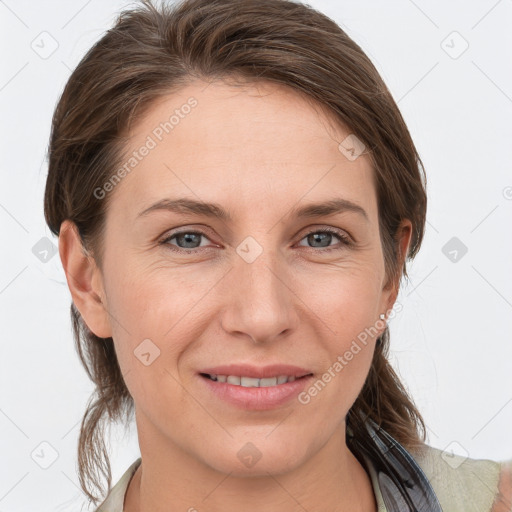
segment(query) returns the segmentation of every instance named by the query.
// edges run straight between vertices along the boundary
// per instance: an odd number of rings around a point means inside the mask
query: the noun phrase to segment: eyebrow
[[[216,203],[208,203],[185,198],[179,199],[163,199],[155,203],[139,213],[136,218],[145,216],[154,211],[167,211],[180,214],[188,214],[201,215],[220,219],[224,221],[231,221],[231,216],[222,206]],[[365,210],[359,205],[349,200],[341,198],[335,198],[325,202],[313,203],[300,207],[293,208],[287,215],[288,217],[307,218],[311,218],[327,216],[347,212],[353,212],[359,214],[368,222],[369,218]]]

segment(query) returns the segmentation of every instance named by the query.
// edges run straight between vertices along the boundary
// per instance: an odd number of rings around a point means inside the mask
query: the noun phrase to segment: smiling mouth
[[[213,381],[244,387],[268,387],[277,386],[303,379],[312,375],[312,373],[299,377],[284,375],[278,375],[273,377],[263,378],[256,378],[243,376],[225,375],[220,375],[204,373],[199,373],[202,377]]]

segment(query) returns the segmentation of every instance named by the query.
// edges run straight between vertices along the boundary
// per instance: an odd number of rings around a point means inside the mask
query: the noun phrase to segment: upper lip
[[[211,375],[242,376],[254,378],[268,378],[281,375],[292,376],[298,378],[313,373],[306,369],[296,366],[284,364],[274,364],[260,367],[244,364],[231,364],[205,368],[198,373],[210,374]]]

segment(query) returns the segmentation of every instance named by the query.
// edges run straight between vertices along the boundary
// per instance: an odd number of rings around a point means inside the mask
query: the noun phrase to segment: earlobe
[[[106,307],[100,270],[96,265],[93,257],[85,253],[79,233],[75,224],[66,219],[62,224],[59,235],[59,252],[69,288],[74,304],[79,311],[88,328],[98,337],[107,338],[112,336],[108,313]]]

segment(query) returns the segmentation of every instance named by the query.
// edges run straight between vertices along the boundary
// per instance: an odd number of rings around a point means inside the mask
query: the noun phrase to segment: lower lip
[[[295,398],[309,383],[314,375],[305,376],[292,382],[266,387],[247,387],[214,381],[199,374],[199,377],[205,384],[210,391],[217,397],[231,404],[245,409],[256,410],[269,410],[283,405]]]

